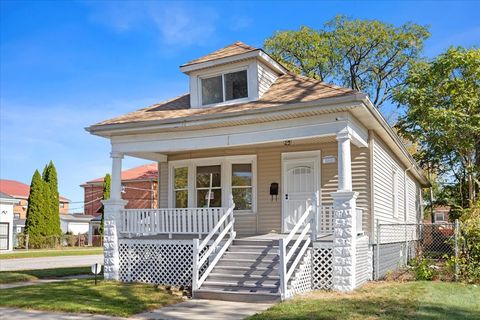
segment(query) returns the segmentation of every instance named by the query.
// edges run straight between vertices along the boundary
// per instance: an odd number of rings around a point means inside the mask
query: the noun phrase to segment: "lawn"
[[[0,307],[8,307],[29,308],[41,310],[106,314],[124,317],[152,309],[183,301],[180,292],[171,292],[162,287],[144,284],[128,284],[110,281],[100,281],[96,287],[92,279],[84,279],[61,282],[6,289],[1,290]]]
[[[384,319],[394,320],[399,319],[458,319],[467,320],[480,319],[480,287],[476,286],[457,283],[439,282],[408,282],[404,283],[386,282],[370,283],[353,293],[349,294],[342,294],[330,292],[314,292],[276,305],[260,314],[252,316],[249,320],[272,319]]]
[[[91,267],[72,267],[70,268],[60,268],[46,269],[32,270],[10,271],[6,271],[0,272],[0,284],[24,281],[30,281],[40,279],[50,278],[54,278],[77,275],[91,274]]]
[[[33,249],[26,251],[13,252],[9,253],[0,254],[0,260],[5,259],[27,258],[42,257],[67,256],[90,255],[103,254],[103,247],[95,247],[93,248],[77,248],[59,249],[53,250]]]

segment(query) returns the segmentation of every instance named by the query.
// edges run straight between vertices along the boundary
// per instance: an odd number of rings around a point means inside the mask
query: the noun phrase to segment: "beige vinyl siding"
[[[165,163],[159,163],[159,173],[160,177],[159,186],[159,207],[162,208],[167,208],[169,207],[168,202],[168,165],[165,161]]]
[[[233,155],[257,155],[257,215],[237,215],[235,228],[245,233],[256,228],[256,233],[267,233],[273,230],[281,232],[282,201],[281,156],[282,152],[291,152],[320,150],[322,158],[329,155],[337,157],[337,143],[332,137],[322,142],[297,145],[286,146],[279,144],[275,146],[261,147],[255,146],[249,147],[198,151],[173,154],[168,157],[169,161],[182,160],[186,159],[215,157]],[[363,224],[365,232],[369,230],[369,187],[370,183],[368,171],[369,165],[369,153],[367,148],[358,148],[352,145],[352,165],[353,187],[359,194],[357,201],[358,206],[365,209]],[[321,164],[321,203],[326,206],[334,203],[329,193],[336,191],[338,183],[337,170],[337,162],[330,164]],[[278,183],[280,188],[277,200],[269,195],[270,184],[274,182]]]
[[[259,97],[261,97],[269,88],[276,80],[278,76],[275,72],[262,63],[258,61],[258,87]]]

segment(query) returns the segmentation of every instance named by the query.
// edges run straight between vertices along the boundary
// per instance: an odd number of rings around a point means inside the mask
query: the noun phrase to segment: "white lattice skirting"
[[[177,286],[191,286],[192,282],[193,256],[193,242],[190,240],[151,240],[129,239],[119,239],[120,269],[120,280],[126,282],[139,282]]]
[[[312,289],[325,289],[323,290],[331,289],[333,284],[333,249],[329,246],[318,246],[314,245],[312,256]]]
[[[311,249],[309,249],[305,252],[304,256],[300,262],[300,264],[295,271],[294,276],[289,285],[289,291],[288,296],[290,297],[296,294],[308,292],[312,290],[312,256]]]

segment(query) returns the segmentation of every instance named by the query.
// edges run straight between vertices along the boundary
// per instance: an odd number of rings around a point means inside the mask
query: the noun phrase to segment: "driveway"
[[[68,256],[48,257],[26,258],[10,259],[0,260],[0,271],[30,270],[39,269],[61,268],[68,267],[74,267],[89,266],[95,263],[99,263],[103,264],[103,255],[84,255],[82,256]]]

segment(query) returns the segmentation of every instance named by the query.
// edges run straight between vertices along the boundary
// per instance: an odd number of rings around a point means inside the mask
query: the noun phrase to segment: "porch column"
[[[351,161],[351,153],[350,144],[351,138],[349,133],[345,132],[340,132],[342,133],[337,134],[338,148],[338,190],[345,191],[352,191],[352,184]]]
[[[121,199],[121,166],[123,155],[124,154],[111,152],[111,158],[112,156],[111,192],[110,199],[102,201],[104,208],[104,278],[107,280],[119,280],[119,261],[118,238],[118,231],[121,226],[120,214],[122,209],[124,209],[127,202],[126,200]]]
[[[338,191],[331,194],[334,201],[334,229],[333,252],[333,289],[342,292],[352,291],[355,287],[356,244],[356,233],[355,229],[356,223],[356,200],[358,193],[352,191],[351,159],[350,146],[350,135],[347,133],[341,133],[337,135],[338,147]]]

